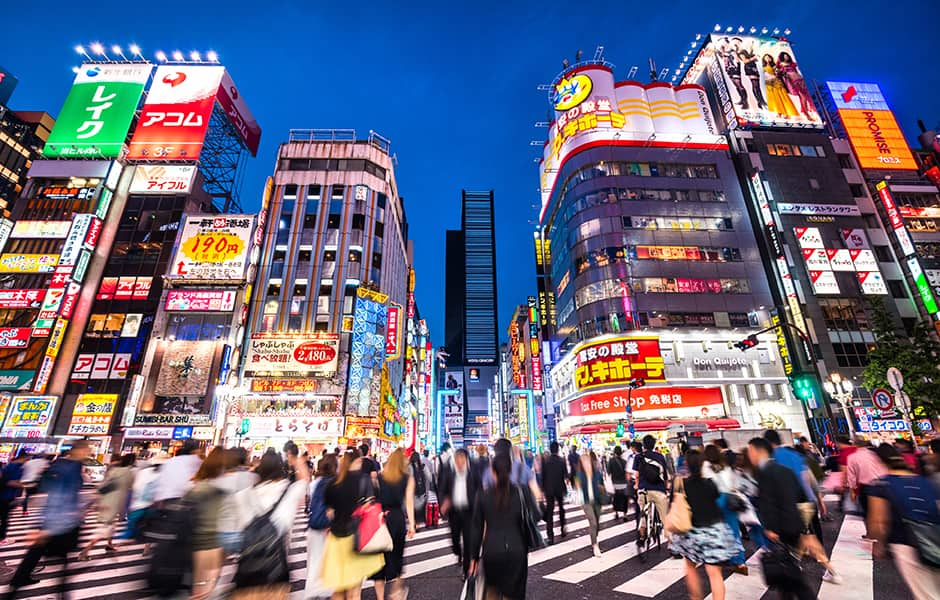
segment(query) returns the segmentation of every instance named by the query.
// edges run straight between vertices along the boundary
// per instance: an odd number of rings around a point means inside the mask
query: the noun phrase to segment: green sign
[[[145,64],[86,64],[81,66],[43,151],[45,157],[79,158],[115,158],[119,156],[146,83],[153,66]]]
[[[931,287],[920,265],[917,256],[908,260],[909,269],[925,308],[930,315],[934,315],[939,311],[938,306],[932,292]]]
[[[0,370],[0,390],[15,391],[28,391],[35,373],[31,370]]]

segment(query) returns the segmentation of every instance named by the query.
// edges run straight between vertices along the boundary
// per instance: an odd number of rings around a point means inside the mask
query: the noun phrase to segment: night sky
[[[539,200],[536,162],[542,148],[529,145],[547,134],[533,124],[547,118],[547,98],[535,88],[554,79],[563,59],[582,49],[588,58],[600,44],[620,80],[634,64],[645,81],[648,57],[673,70],[697,33],[708,33],[717,25],[790,28],[795,57],[806,78],[878,82],[912,143],[916,141],[918,117],[931,127],[940,121],[940,67],[936,62],[939,3],[933,1],[773,2],[738,2],[739,7],[718,12],[727,2],[474,2],[470,3],[305,1],[128,3],[114,0],[75,2],[32,0],[8,9],[0,62],[21,80],[9,104],[16,110],[43,110],[57,115],[73,77],[71,68],[80,62],[72,47],[98,40],[107,46],[137,43],[151,60],[156,50],[217,51],[263,128],[261,150],[249,164],[241,198],[246,210],[258,209],[264,178],[273,170],[277,146],[292,128],[354,128],[363,139],[371,129],[390,139],[398,160],[397,177],[415,243],[418,307],[429,322],[436,345],[443,340],[444,230],[460,226],[460,189],[494,189],[496,199],[500,340],[514,307],[535,292],[532,238]]]

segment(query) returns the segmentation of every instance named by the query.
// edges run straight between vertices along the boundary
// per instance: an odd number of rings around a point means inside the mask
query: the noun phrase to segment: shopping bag
[[[474,575],[467,578],[464,584],[459,600],[483,600],[484,598],[485,587],[482,575]]]
[[[393,541],[385,522],[385,514],[380,504],[373,499],[368,499],[357,506],[352,515],[355,526],[354,537],[354,550],[360,554],[376,554],[391,551],[393,547]]]

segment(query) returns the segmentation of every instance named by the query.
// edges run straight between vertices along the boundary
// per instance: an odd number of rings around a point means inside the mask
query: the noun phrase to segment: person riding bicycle
[[[646,521],[640,517],[648,503],[653,503],[661,521],[664,521],[668,510],[668,501],[667,486],[669,479],[666,459],[664,455],[654,450],[656,442],[652,435],[646,435],[642,441],[644,451],[635,457],[633,467],[637,475],[638,502],[639,506],[638,517],[639,536],[637,542],[638,547],[642,547],[646,534]],[[667,539],[670,533],[666,532]]]

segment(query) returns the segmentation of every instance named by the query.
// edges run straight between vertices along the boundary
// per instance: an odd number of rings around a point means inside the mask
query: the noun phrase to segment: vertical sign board
[[[386,341],[386,360],[393,360],[401,357],[401,324],[402,306],[394,302],[390,302],[387,312]]]
[[[876,184],[876,188],[882,201],[884,207],[890,224],[895,233],[904,258],[905,257],[915,254],[913,243],[907,230],[904,224],[903,219],[894,202],[886,181],[882,181]]]
[[[164,159],[196,161],[199,157],[224,71],[222,66],[163,65],[157,69],[139,120],[129,146],[128,159],[137,160]]]
[[[218,91],[218,101],[241,138],[245,146],[253,157],[257,155],[261,134],[261,129],[227,71],[222,76],[221,84]]]
[[[136,64],[85,64],[80,67],[69,93],[42,152],[44,157],[85,158],[115,158],[119,156],[143,91],[152,69],[149,63]]]

